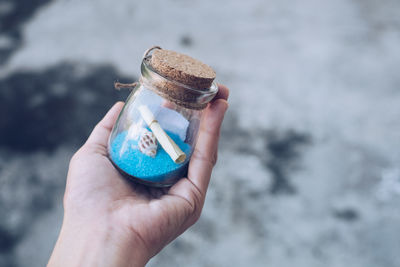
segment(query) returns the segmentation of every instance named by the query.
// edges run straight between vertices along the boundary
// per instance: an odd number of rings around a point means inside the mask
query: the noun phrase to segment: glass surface
[[[177,105],[162,97],[155,92],[154,88],[150,89],[147,84],[139,83],[128,98],[124,107],[114,127],[109,140],[109,156],[112,162],[122,174],[126,177],[145,184],[155,186],[170,186],[179,179],[187,175],[188,164],[196,142],[202,111],[185,108]],[[186,159],[180,163],[174,162],[167,152],[160,144],[141,113],[139,108],[144,106],[148,108],[163,130],[186,155]]]

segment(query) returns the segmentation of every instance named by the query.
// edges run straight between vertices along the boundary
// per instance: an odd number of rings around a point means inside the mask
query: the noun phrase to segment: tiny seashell
[[[158,146],[156,138],[154,134],[150,131],[146,129],[142,132],[142,133],[138,143],[139,150],[144,154],[151,157],[155,157],[157,153],[157,148]]]

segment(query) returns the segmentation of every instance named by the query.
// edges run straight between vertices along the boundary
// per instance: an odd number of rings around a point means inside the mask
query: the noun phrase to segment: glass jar
[[[188,165],[196,143],[201,118],[203,110],[214,97],[218,90],[217,84],[211,80],[211,86],[205,89],[193,87],[183,83],[177,79],[171,79],[152,66],[152,52],[160,47],[152,47],[146,51],[141,64],[141,78],[129,95],[109,138],[108,150],[110,160],[122,175],[137,182],[152,186],[161,187],[170,186],[183,177],[187,175]]]

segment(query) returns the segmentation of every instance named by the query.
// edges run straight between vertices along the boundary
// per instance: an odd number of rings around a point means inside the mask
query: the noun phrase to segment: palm
[[[181,228],[188,218],[193,215],[194,210],[192,204],[183,196],[179,195],[179,190],[190,192],[188,180],[184,179],[175,186],[169,189],[165,188],[152,188],[131,182],[123,178],[114,167],[107,157],[105,147],[96,147],[87,146],[86,149],[96,151],[96,153],[89,153],[91,156],[85,156],[85,160],[79,159],[80,155],[78,152],[73,161],[75,167],[70,170],[68,182],[68,197],[74,199],[73,201],[80,206],[81,212],[87,213],[90,212],[95,216],[104,216],[106,213],[113,218],[118,226],[124,228],[126,232],[131,232],[143,242],[146,248],[152,248],[153,255],[159,251],[165,244],[161,240],[168,242],[181,233],[174,229]],[[88,182],[76,179],[71,177],[85,177]],[[93,169],[91,166],[97,166]],[[88,166],[90,170],[88,173]]]

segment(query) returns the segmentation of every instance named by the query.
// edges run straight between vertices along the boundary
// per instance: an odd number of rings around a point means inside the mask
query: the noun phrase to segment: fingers
[[[171,213],[175,218],[181,220],[182,224],[181,231],[176,234],[179,234],[192,225],[199,217],[203,206],[208,185],[213,167],[216,161],[219,133],[223,118],[228,105],[225,99],[220,98],[213,101],[205,111],[204,118],[201,123],[199,136],[195,151],[192,156],[189,167],[188,178],[183,178],[169,190],[168,195],[172,197],[174,207],[179,206],[180,208]]]
[[[220,129],[224,115],[228,107],[227,101],[223,98],[220,98],[213,101],[206,110],[200,126],[200,130],[198,140],[190,162],[189,168],[188,177],[201,193],[204,197],[206,192],[210,178],[212,169],[216,162],[217,156],[217,152]],[[228,96],[228,93],[223,96]]]
[[[225,112],[228,107],[227,101],[223,99],[217,99],[208,107],[204,118],[201,123],[198,140],[190,163],[188,177],[198,188],[204,195],[207,188],[211,174],[212,169],[216,162],[217,158],[217,152],[220,129]]]
[[[199,138],[194,152],[190,161],[188,177],[182,179],[172,187],[164,198],[168,198],[173,203],[172,207],[181,207],[170,213],[173,218],[182,220],[182,227],[176,235],[180,234],[189,227],[199,218],[205,198],[206,192],[210,178],[212,169],[216,161],[219,133],[222,122],[225,112],[228,107],[227,99],[229,95],[229,89],[222,85],[219,85],[219,91],[217,95],[206,110],[200,126]]]
[[[216,99],[223,99],[228,100],[229,94],[229,89],[225,86],[221,84],[218,84],[218,92],[215,98]]]
[[[168,195],[173,198],[174,206],[180,206],[179,211],[185,214],[183,216],[173,215],[184,219],[182,231],[194,223],[200,215],[204,201],[212,170],[216,161],[219,135],[222,122],[225,113],[228,107],[227,99],[229,95],[229,90],[225,86],[219,85],[219,92],[214,100],[210,104],[206,110],[201,123],[198,141],[194,152],[191,159],[189,167],[188,178],[183,178],[169,190]]]
[[[114,125],[122,109],[124,103],[122,102],[117,102],[107,113],[103,119],[96,125],[88,139],[86,143],[87,144],[92,144],[99,145],[105,147],[107,147],[108,138],[111,133],[112,128]]]
[[[189,167],[188,179],[196,186],[201,195],[205,196],[206,191],[208,186],[212,170],[217,160],[217,153],[220,130],[224,115],[228,107],[227,100],[229,96],[229,89],[223,85],[218,85],[219,90],[214,100],[210,104],[206,110],[201,122],[199,135],[195,150],[192,157]]]
[[[180,226],[176,235],[177,236],[184,232],[187,228],[194,224],[200,216],[203,204],[204,204],[204,197],[193,183],[187,178],[182,178],[173,186],[169,189],[168,194],[163,196],[163,200],[168,199],[168,202],[164,202],[164,203],[169,211],[168,213],[171,217],[171,220],[175,220],[179,221]]]

